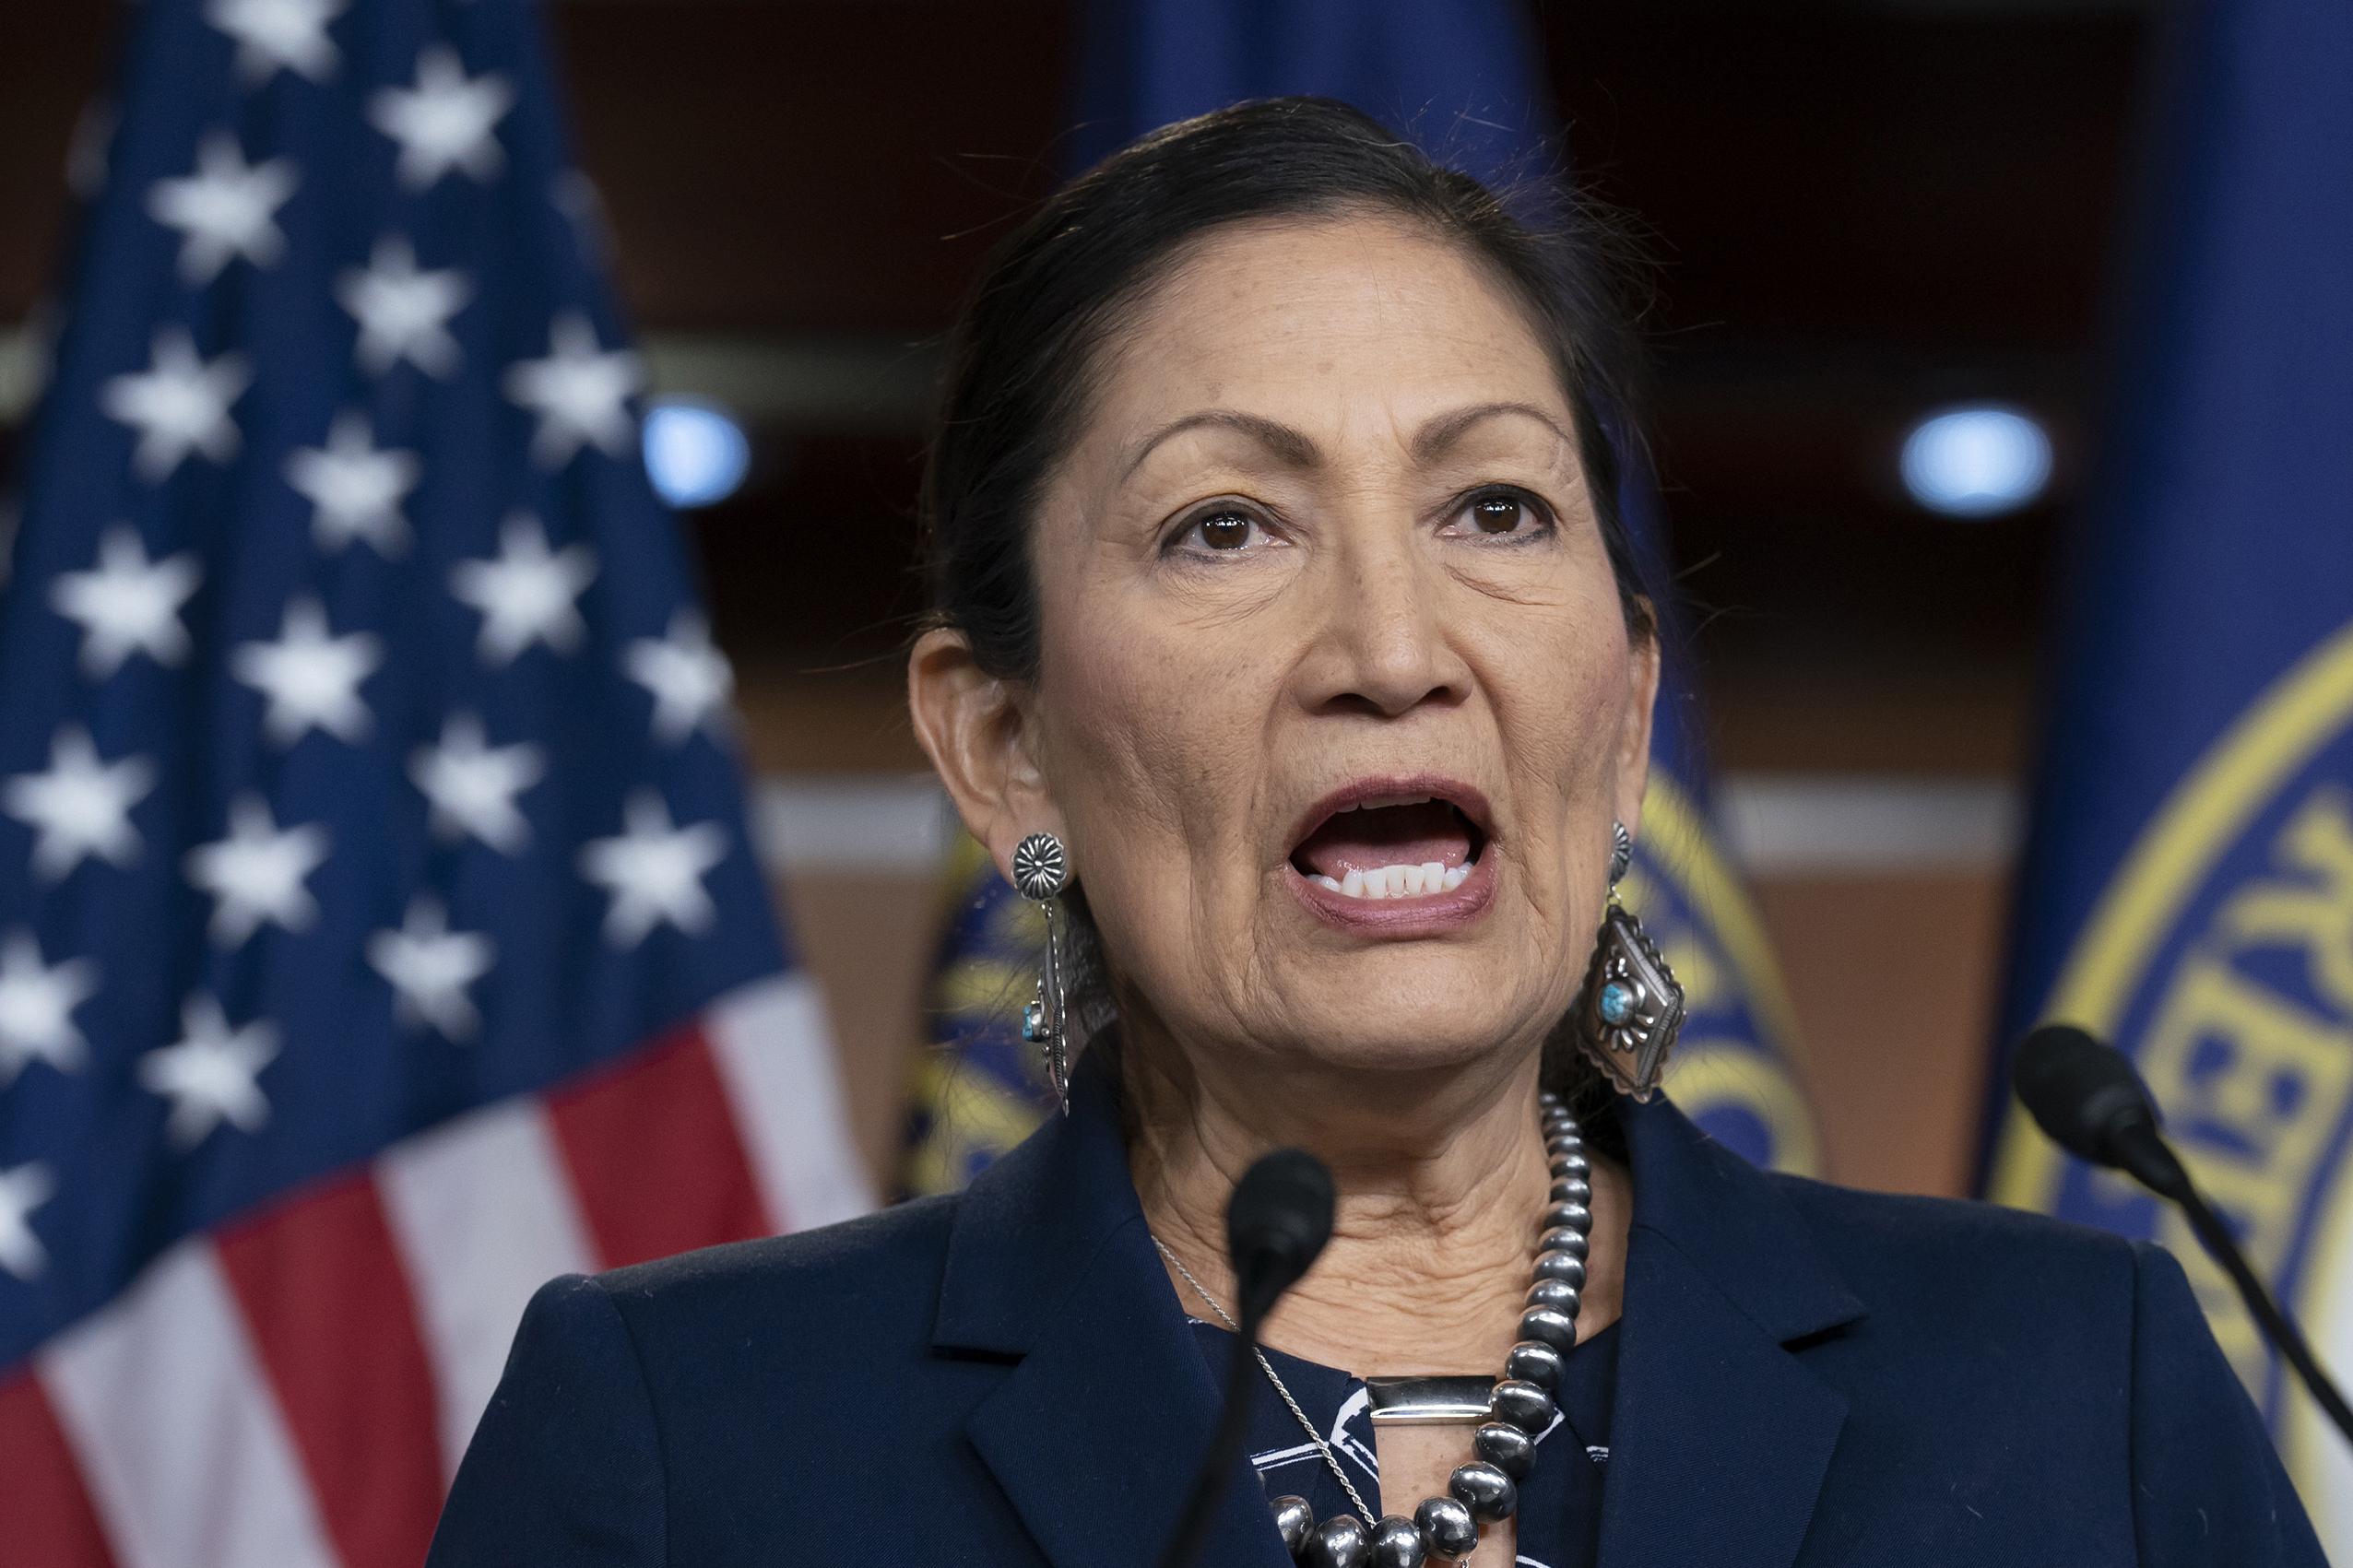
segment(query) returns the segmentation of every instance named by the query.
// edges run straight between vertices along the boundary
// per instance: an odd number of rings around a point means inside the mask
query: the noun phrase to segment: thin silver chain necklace
[[[1533,1470],[1535,1440],[1552,1425],[1566,1354],[1574,1348],[1591,1225],[1590,1168],[1580,1127],[1556,1096],[1540,1094],[1540,1113],[1552,1188],[1539,1230],[1534,1278],[1503,1373],[1489,1394],[1488,1420],[1472,1433],[1475,1458],[1452,1472],[1446,1495],[1425,1499],[1410,1519],[1398,1515],[1377,1518],[1262,1350],[1251,1348],[1259,1365],[1356,1510],[1318,1522],[1307,1500],[1288,1495],[1270,1501],[1278,1530],[1294,1559],[1315,1568],[1422,1568],[1427,1559],[1456,1560],[1477,1549],[1479,1525],[1510,1518],[1518,1509],[1518,1483]],[[1239,1325],[1156,1234],[1153,1245],[1231,1332]]]
[[[1252,1351],[1262,1372],[1322,1457],[1324,1463],[1368,1527],[1378,1523],[1375,1515],[1347,1477],[1335,1454],[1274,1369],[1262,1349],[1253,1345]],[[1154,1244],[1176,1271],[1224,1325],[1229,1331],[1239,1335],[1239,1326],[1224,1308],[1190,1272],[1177,1256],[1155,1236]]]

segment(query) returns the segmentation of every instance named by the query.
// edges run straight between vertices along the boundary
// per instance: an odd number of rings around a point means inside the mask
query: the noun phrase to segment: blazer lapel
[[[1150,1238],[1129,1173],[1113,1085],[1098,1052],[1088,1052],[1073,1077],[1071,1110],[981,1175],[964,1198],[952,1238],[933,1343],[942,1350],[1020,1357],[1018,1365],[966,1421],[967,1434],[1055,1568],[1152,1568],[1175,1527],[1219,1413],[1220,1398]],[[1201,1560],[1224,1568],[1289,1568],[1257,1477],[1239,1460]]]
[[[1217,1416],[1220,1398],[1153,1245],[1129,1174],[1114,1087],[1098,1053],[1087,1053],[1074,1076],[1071,1110],[982,1174],[962,1200],[949,1249],[933,1341],[941,1351],[1015,1359],[1019,1362],[966,1421],[967,1435],[1055,1568],[1151,1568],[1175,1525]],[[1605,1568],[1788,1568],[1803,1543],[1847,1407],[1786,1347],[1864,1315],[1770,1179],[1712,1141],[1661,1098],[1646,1106],[1619,1102],[1634,1172],[1635,1203],[1600,1554]],[[1285,1568],[1288,1562],[1250,1467],[1239,1461],[1201,1561],[1227,1568]]]
[[[1846,1401],[1803,1366],[1788,1344],[1862,1318],[1865,1311],[1830,1268],[1771,1179],[1713,1142],[1662,1098],[1647,1106],[1618,1102],[1631,1155],[1635,1200],[1600,1552],[1604,1568],[1673,1562],[1679,1568],[1786,1568],[1800,1550],[1846,1415]]]

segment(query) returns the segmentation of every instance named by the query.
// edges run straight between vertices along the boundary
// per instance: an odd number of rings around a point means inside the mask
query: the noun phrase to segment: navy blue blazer
[[[853,1222],[550,1283],[536,1296],[449,1498],[429,1568],[744,1568],[843,1562],[1151,1568],[1172,1525],[1217,1414],[1219,1395],[1149,1237],[1129,1174],[1109,1074],[1087,1063],[1073,1104],[959,1196],[915,1202]],[[1990,1206],[1859,1193],[1756,1171],[1661,1101],[1620,1103],[1636,1194],[1599,1560],[1605,1568],[1863,1568],[1873,1564],[2323,1566],[2322,1553],[2248,1398],[2213,1342],[2178,1266],[2163,1249]],[[1201,1562],[1218,1568],[1284,1568],[1288,1562],[1256,1479],[1238,1474]]]

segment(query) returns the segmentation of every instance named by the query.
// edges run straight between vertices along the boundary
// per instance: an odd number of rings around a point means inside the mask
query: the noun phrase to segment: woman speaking
[[[933,618],[909,661],[914,726],[971,831],[1049,918],[1049,957],[1029,1020],[1066,1111],[959,1196],[914,1203],[850,1224],[551,1283],[537,1296],[461,1471],[433,1549],[434,1568],[836,1563],[1148,1565],[1159,1556],[1213,1426],[1234,1340],[1223,1211],[1238,1174],[1271,1148],[1299,1146],[1329,1164],[1340,1195],[1330,1247],[1269,1318],[1250,1449],[1261,1486],[1235,1485],[1212,1525],[1203,1563],[1575,1565],[2320,1564],[2321,1553],[2256,1417],[2163,1250],[1984,1206],[1865,1195],[1756,1171],[1697,1131],[1656,1088],[1682,1004],[1670,973],[1613,890],[1639,825],[1660,648],[1616,501],[1617,321],[1576,230],[1543,233],[1352,109],[1289,99],[1211,114],[1144,138],[1067,187],[994,253],[954,334],[924,494]]]

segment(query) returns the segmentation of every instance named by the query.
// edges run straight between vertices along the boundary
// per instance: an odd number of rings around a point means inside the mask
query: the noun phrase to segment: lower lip
[[[1496,885],[1492,843],[1458,888],[1440,893],[1380,899],[1353,898],[1322,886],[1286,864],[1284,870],[1290,888],[1307,911],[1328,927],[1357,936],[1395,939],[1440,935],[1467,926],[1482,915],[1493,901]]]

